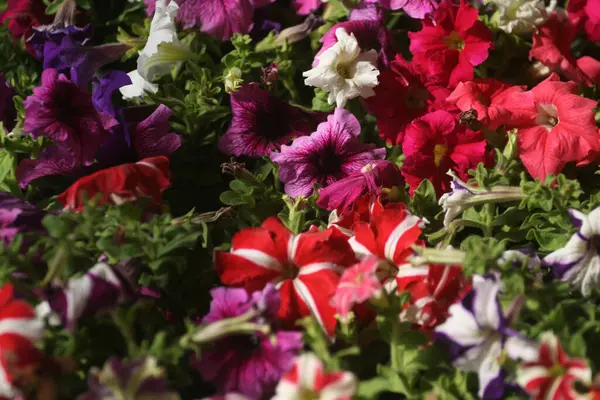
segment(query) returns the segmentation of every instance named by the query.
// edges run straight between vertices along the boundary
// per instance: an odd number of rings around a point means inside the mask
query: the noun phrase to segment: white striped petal
[[[231,250],[231,254],[233,254],[242,257],[259,266],[269,270],[282,271],[282,267],[278,260],[263,252],[259,250],[246,248],[239,249],[235,249]]]
[[[395,227],[386,241],[385,245],[384,250],[385,257],[389,260],[393,260],[394,256],[397,246],[398,242],[403,235],[411,228],[419,223],[419,218],[411,214],[407,214],[405,218],[399,225]]]
[[[343,273],[344,269],[336,264],[327,262],[320,262],[308,264],[300,268],[298,274],[299,276],[303,275],[307,275],[319,272],[325,270],[330,270],[335,272],[339,274]]]
[[[299,295],[311,312],[316,319],[323,331],[326,332],[326,329],[316,303],[313,298],[311,293],[307,286],[299,279],[294,279],[293,284],[297,294]]]

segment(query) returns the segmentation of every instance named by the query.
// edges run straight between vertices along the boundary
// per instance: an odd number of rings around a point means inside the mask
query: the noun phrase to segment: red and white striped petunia
[[[297,357],[294,365],[290,371],[281,379],[276,389],[276,393],[272,400],[308,399],[323,400],[350,400],[355,393],[357,388],[356,378],[352,373],[343,371],[333,372],[325,372],[322,362],[312,353],[307,353]]]
[[[20,392],[13,384],[19,371],[27,369],[41,360],[42,356],[41,352],[35,347],[34,342],[42,338],[44,330],[44,325],[42,320],[36,316],[34,309],[26,302],[13,299],[13,288],[11,284],[6,284],[0,290],[0,397],[13,398],[19,396]]]
[[[538,352],[538,360],[531,362],[522,362],[517,371],[517,383],[535,400],[574,400],[582,398],[582,394],[578,393],[572,385],[577,381],[587,385],[591,384],[592,375],[591,370],[584,359],[571,359],[565,352],[556,336],[551,332],[545,332],[541,337],[541,342]]]
[[[330,304],[330,298],[334,295],[341,273],[348,267],[354,264],[357,260],[348,242],[348,237],[335,228],[322,231],[313,230],[296,235],[292,234],[277,217],[271,217],[263,222],[260,228],[247,228],[235,234],[230,252],[216,252],[215,256],[216,268],[222,282],[226,285],[243,287],[250,293],[264,288],[267,283],[273,283],[280,292],[281,302],[278,318],[291,327],[298,318],[312,314],[327,333],[333,335],[336,323],[335,310]]]

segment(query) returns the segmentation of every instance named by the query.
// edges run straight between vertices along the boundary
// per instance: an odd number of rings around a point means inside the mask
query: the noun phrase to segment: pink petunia
[[[412,18],[421,19],[425,18],[429,14],[433,13],[437,8],[440,1],[438,0],[383,0],[379,3],[385,8],[393,10],[397,10],[402,9],[406,14]]]
[[[450,190],[451,177],[447,174],[448,170],[454,170],[461,178],[466,179],[468,170],[475,168],[481,162],[487,162],[486,143],[481,132],[473,131],[458,123],[449,112],[440,110],[428,114],[412,122],[406,130],[403,146],[403,150],[406,157],[401,171],[410,187],[411,195],[424,179],[429,179],[434,186],[438,195]]]
[[[484,62],[488,57],[488,52],[492,44],[492,33],[482,22],[478,21],[478,10],[466,2],[462,0],[459,6],[450,1],[442,2],[433,15],[423,20],[421,32],[408,32],[410,39],[410,50],[413,55],[413,63],[420,65],[427,74],[438,77],[444,84],[451,88],[456,87],[459,82],[473,80],[474,67]]]
[[[567,7],[568,16],[573,25],[579,29],[585,31],[589,40],[597,42],[600,41],[600,3],[596,0],[569,0]]]
[[[573,82],[559,82],[557,76],[553,75],[529,91],[514,94],[507,105],[510,111],[515,110],[523,116],[512,127],[518,128],[518,149],[520,157],[527,170],[533,177],[543,180],[549,174],[558,174],[568,162],[574,162],[579,166],[588,164],[596,159],[600,150],[600,138],[595,122],[593,110],[597,102],[578,95],[578,86]]]

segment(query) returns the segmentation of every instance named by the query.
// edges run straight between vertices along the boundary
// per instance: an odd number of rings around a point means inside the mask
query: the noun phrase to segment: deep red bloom
[[[50,23],[54,17],[45,14],[46,6],[42,0],[9,0],[6,9],[0,13],[0,23],[4,23],[9,20],[8,29],[15,38],[19,38],[23,36],[29,37],[32,31],[32,27]]]
[[[57,197],[60,203],[68,210],[81,211],[85,205],[85,198],[91,199],[100,194],[97,204],[111,203],[116,204],[133,201],[143,197],[150,197],[154,206],[160,206],[162,202],[162,193],[170,186],[169,173],[169,161],[167,157],[161,156],[144,159],[134,164],[124,164],[99,171],[78,180],[65,191]]]
[[[505,124],[511,120],[512,115],[505,106],[505,103],[509,101],[511,95],[518,92],[523,92],[525,87],[509,85],[490,77],[489,79],[479,79],[469,82],[461,82],[446,100],[448,103],[455,104],[462,112],[474,109],[477,113],[477,119],[483,123],[487,128],[496,130],[500,125]]]
[[[312,314],[329,335],[333,335],[336,323],[335,310],[330,304],[330,298],[334,295],[340,276],[344,269],[356,263],[356,258],[348,243],[348,237],[336,229],[328,229],[324,231],[312,231],[295,235],[290,232],[277,217],[271,217],[263,222],[260,228],[247,228],[237,233],[233,238],[231,252],[215,252],[216,269],[222,282],[227,285],[243,287],[249,292],[260,290],[268,283],[274,283],[281,294],[281,305],[277,317],[292,328],[297,319]]]
[[[406,126],[414,119],[422,116],[428,112],[436,109],[445,108],[443,104],[450,91],[445,86],[440,86],[435,76],[431,77],[415,64],[407,62],[401,55],[396,55],[396,59],[390,63],[390,69],[380,70],[379,84],[374,90],[376,95],[366,99],[369,110],[376,118],[380,136],[391,144],[398,145],[402,143]]]
[[[328,224],[328,227],[335,227],[350,237],[354,235],[352,230],[355,224],[359,222],[369,223],[372,216],[377,214],[384,210],[385,199],[381,196],[376,196],[368,194],[362,196],[355,201],[350,208],[343,211],[339,211],[335,210],[330,213]]]
[[[481,162],[486,162],[486,143],[481,132],[469,130],[464,125],[458,124],[453,116],[445,111],[436,111],[416,120],[407,128],[403,146],[403,150],[406,157],[401,171],[410,187],[411,195],[421,182],[425,179],[429,179],[434,186],[438,195],[450,190],[451,177],[446,173],[450,170],[456,172],[461,179],[467,179],[469,169],[473,169]]]
[[[482,22],[478,21],[478,10],[463,0],[458,5],[450,1],[442,2],[432,17],[427,17],[423,20],[421,32],[409,32],[410,42],[410,50],[413,55],[413,63],[420,65],[430,75],[437,76],[443,82],[453,89],[460,81],[469,81],[473,79],[474,67],[484,62],[488,57],[488,51],[492,44],[492,33]]]

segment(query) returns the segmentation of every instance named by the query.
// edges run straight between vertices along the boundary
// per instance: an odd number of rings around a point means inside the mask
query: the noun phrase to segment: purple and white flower
[[[285,192],[293,198],[300,196],[310,196],[313,192],[313,186],[316,182],[320,187],[325,187],[346,177],[359,170],[372,161],[385,159],[385,148],[376,148],[376,144],[366,144],[359,140],[360,128],[360,123],[351,113],[343,109],[337,108],[332,115],[327,116],[327,121],[318,125],[317,131],[308,136],[298,138],[290,146],[282,145],[280,153],[271,153],[271,159],[279,165],[279,179],[285,183]]]
[[[447,345],[453,361],[453,365],[461,370],[479,373],[479,396],[483,398],[500,398],[504,390],[504,374],[501,363],[503,354],[507,354],[510,358],[528,361],[537,358],[537,348],[535,343],[530,341],[522,336],[510,326],[515,316],[512,312],[504,316],[498,297],[501,287],[497,277],[493,275],[483,276],[474,275],[473,280],[473,289],[465,296],[461,302],[453,305],[449,308],[450,315],[446,321],[435,330],[437,340]]]
[[[589,295],[593,289],[600,289],[600,207],[595,209],[586,215],[579,211],[571,209],[570,213],[573,225],[577,227],[578,231],[573,235],[564,247],[553,252],[543,259],[544,264],[551,267],[555,276],[565,282],[569,282],[575,287],[579,289],[584,296]]]

